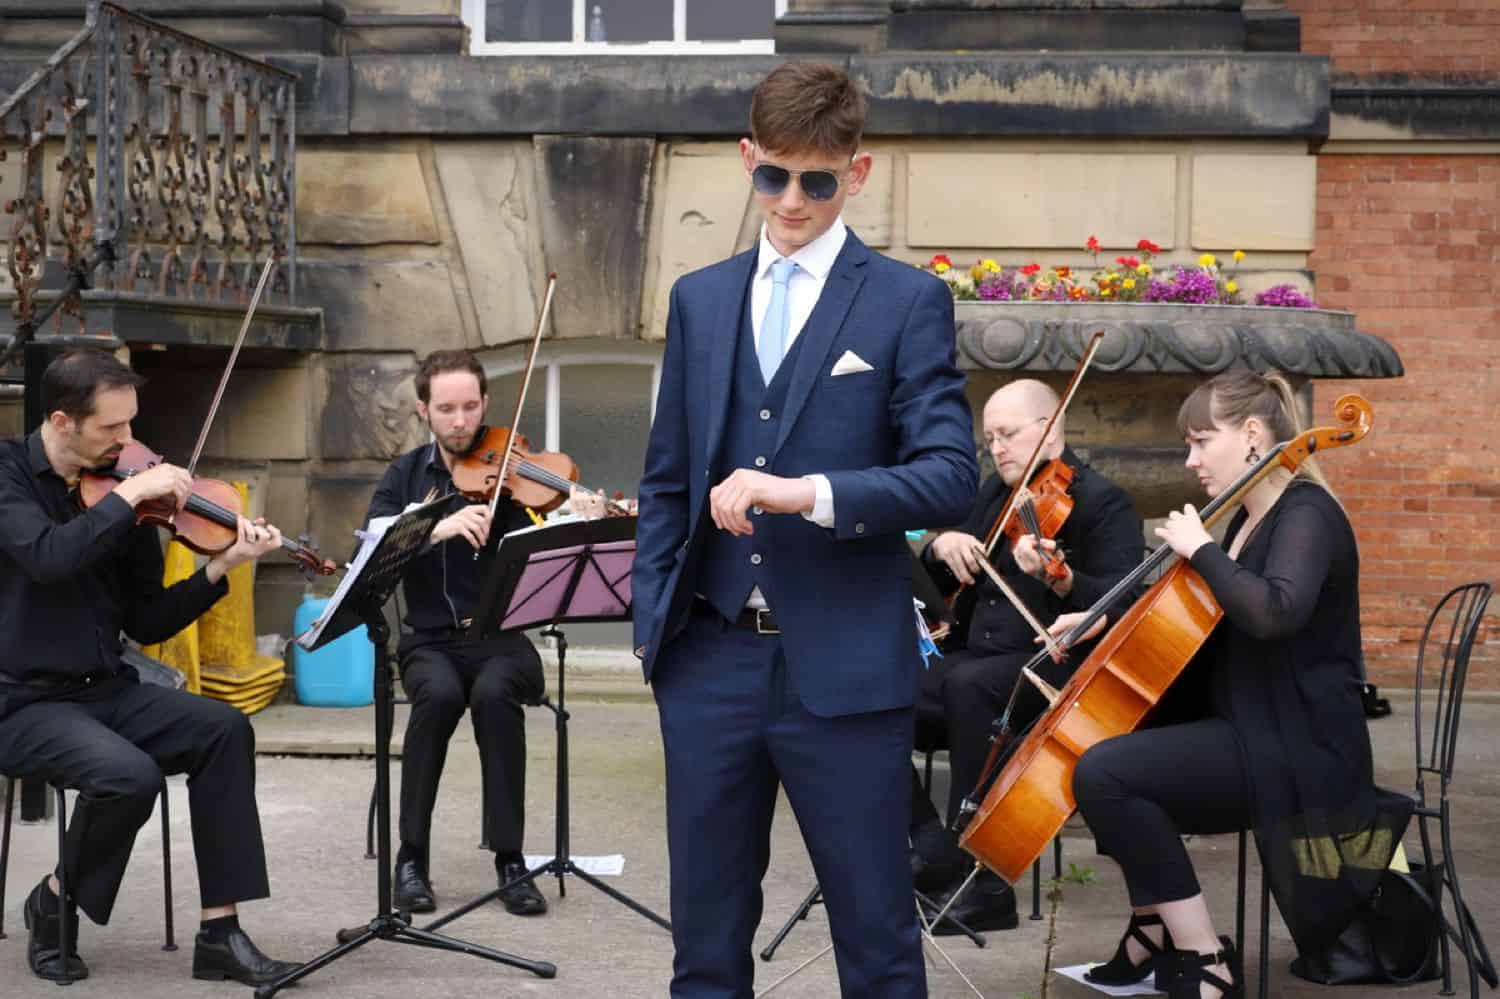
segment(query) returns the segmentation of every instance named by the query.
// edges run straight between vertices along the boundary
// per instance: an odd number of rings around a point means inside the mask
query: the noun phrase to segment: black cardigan
[[[1233,560],[1225,553],[1247,519],[1243,508],[1231,522],[1223,547],[1206,543],[1192,555],[1191,564],[1207,581],[1225,616],[1191,668],[1209,670],[1209,713],[1229,720],[1239,738],[1250,785],[1256,839],[1280,909],[1300,949],[1317,946],[1340,933],[1388,863],[1407,817],[1376,808],[1371,748],[1360,696],[1362,658],[1358,594],[1359,559],[1354,535],[1346,515],[1332,495],[1315,483],[1294,479]]]

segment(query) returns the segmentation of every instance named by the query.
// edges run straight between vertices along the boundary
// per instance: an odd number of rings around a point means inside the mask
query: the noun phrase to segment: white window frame
[[[462,19],[470,29],[469,55],[518,56],[602,54],[615,55],[700,55],[775,54],[774,39],[749,39],[737,41],[695,41],[686,39],[687,7],[694,0],[673,0],[673,39],[640,43],[608,42],[587,42],[586,37],[589,4],[595,0],[551,0],[558,3],[572,2],[573,39],[566,42],[486,42],[486,0],[462,0]],[[788,0],[775,0],[775,15],[778,19],[787,12]]]
[[[612,341],[614,348],[592,349],[582,345],[569,345],[551,349],[545,344],[541,347],[532,376],[531,391],[543,382],[546,386],[544,446],[545,451],[564,451],[561,436],[561,369],[570,365],[626,365],[649,366],[651,370],[651,390],[647,423],[654,421],[661,374],[662,344],[643,343],[640,350],[619,349],[620,345]],[[518,354],[509,352],[499,357],[484,358],[482,362],[488,380],[524,372],[527,348],[523,345]],[[515,399],[491,400],[513,409]]]

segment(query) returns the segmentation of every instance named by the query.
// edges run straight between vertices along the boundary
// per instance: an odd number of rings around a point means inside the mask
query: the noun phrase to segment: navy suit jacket
[[[940,279],[871,251],[850,232],[801,334],[776,443],[764,471],[780,476],[826,475],[833,491],[835,526],[827,530],[796,514],[755,517],[756,530],[771,532],[760,584],[776,617],[792,682],[809,712],[826,717],[912,706],[920,674],[906,531],[960,522],[975,500],[978,477],[972,421],[956,359],[952,296]],[[707,493],[734,469],[721,467],[720,456],[730,398],[735,344],[758,252],[754,249],[680,278],[672,290],[658,401],[639,492],[638,546],[632,581],[635,647],[641,648],[647,683],[658,658],[687,620],[708,533],[717,530],[708,512]],[[830,371],[845,351],[852,351],[873,369],[834,377]]]

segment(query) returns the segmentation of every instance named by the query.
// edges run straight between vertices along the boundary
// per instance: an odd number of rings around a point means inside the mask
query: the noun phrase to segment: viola
[[[578,482],[579,471],[575,462],[565,453],[537,451],[526,437],[503,426],[488,429],[469,452],[456,460],[452,472],[455,488],[473,502],[489,502],[499,484],[502,495],[509,495],[515,502],[544,514],[556,509],[571,495]],[[628,509],[616,499],[606,499],[606,515],[628,515]],[[499,481],[503,464],[505,477],[503,485]],[[506,463],[507,441],[510,457]]]
[[[148,523],[168,529],[177,540],[195,552],[210,556],[221,554],[238,540],[238,521],[243,512],[239,495],[233,486],[222,480],[193,476],[191,493],[180,507],[172,495],[143,501],[136,506],[137,523]],[[164,459],[139,441],[125,445],[112,469],[85,471],[78,489],[80,503],[87,510],[112,492],[120,482],[162,463]],[[315,548],[304,541],[282,538],[281,549],[311,573],[327,576],[336,572],[335,563],[322,558]]]
[[[1224,613],[1203,578],[1164,544],[1095,604],[1063,640],[1064,647],[1077,643],[1122,598],[1153,573],[1177,561],[1114,623],[1061,690],[1041,689],[1051,705],[1008,756],[1009,711],[999,722],[981,781],[960,809],[960,846],[1001,877],[1015,885],[1075,810],[1071,779],[1078,760],[1094,743],[1135,730],[1206,641]],[[1315,451],[1351,445],[1367,436],[1374,414],[1366,399],[1349,393],[1335,403],[1337,426],[1315,429],[1274,447],[1201,511],[1208,527],[1276,467],[1293,471]],[[1042,651],[1026,668],[1038,667],[1048,654]]]

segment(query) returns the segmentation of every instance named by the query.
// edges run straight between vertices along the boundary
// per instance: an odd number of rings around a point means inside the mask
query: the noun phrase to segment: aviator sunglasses
[[[837,193],[842,171],[838,172],[822,169],[795,171],[769,163],[759,163],[752,171],[752,183],[755,190],[762,195],[779,196],[785,191],[792,177],[797,177],[803,193],[811,200],[820,202],[832,200]]]

